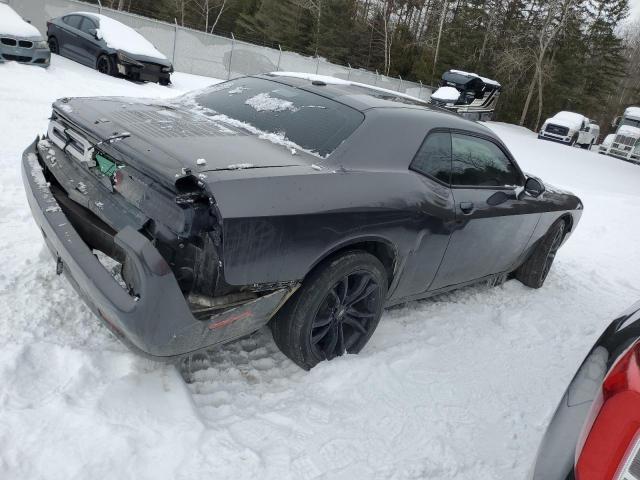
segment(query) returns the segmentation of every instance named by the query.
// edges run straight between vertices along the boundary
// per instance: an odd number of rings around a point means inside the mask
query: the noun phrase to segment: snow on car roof
[[[502,85],[498,82],[492,79],[486,78],[488,77],[483,77],[474,73],[464,71],[460,70],[452,69],[448,72],[466,76],[477,77],[481,79],[484,83],[493,85],[497,86],[501,86]]]
[[[168,58],[160,52],[145,38],[133,29],[107,16],[90,12],[72,12],[76,14],[94,17],[99,23],[98,31],[109,47],[118,50],[122,50],[127,53],[151,57],[165,60]]]
[[[36,37],[42,39],[41,35],[37,28],[28,23],[7,4],[0,2],[0,34],[23,38],[32,38]]]
[[[404,98],[427,105],[426,101],[416,97],[396,91],[370,85],[362,83],[345,80],[334,77],[322,75],[297,72],[283,72],[279,71],[269,73],[269,75],[282,76],[297,78],[313,81],[318,81],[323,82],[329,85],[349,85],[362,87],[373,90],[394,95],[395,96]]]
[[[563,126],[579,130],[581,128],[582,124],[586,117],[580,114],[566,111],[562,111],[557,113],[547,121]]]
[[[456,101],[460,96],[460,92],[456,88],[448,86],[444,86],[437,89],[431,96],[433,98],[444,101]]]
[[[627,117],[640,118],[640,107],[639,107],[632,106],[625,109],[624,116]]]

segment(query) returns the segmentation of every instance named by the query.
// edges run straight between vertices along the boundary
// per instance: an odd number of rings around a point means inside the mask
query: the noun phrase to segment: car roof
[[[499,139],[490,129],[477,122],[466,119],[455,113],[408,95],[386,89],[374,87],[337,78],[308,74],[275,72],[253,76],[305,90],[337,101],[364,113],[375,109],[377,114],[388,115],[391,120],[402,114],[402,110],[418,121],[423,121],[432,128],[442,128],[466,130]]]

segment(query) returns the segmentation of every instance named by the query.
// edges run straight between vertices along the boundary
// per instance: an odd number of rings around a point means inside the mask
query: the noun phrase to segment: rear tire
[[[114,75],[115,69],[112,58],[105,54],[101,54],[98,58],[96,62],[96,68],[99,72],[110,76]]]
[[[543,286],[554,260],[557,252],[564,238],[566,229],[566,222],[561,218],[551,226],[546,234],[539,242],[529,257],[515,272],[515,276],[520,282],[529,287],[538,289]]]
[[[370,338],[379,322],[385,302],[388,286],[388,281],[384,266],[374,255],[361,251],[350,251],[328,260],[316,268],[304,281],[300,288],[276,315],[271,323],[271,327],[275,343],[284,354],[303,369],[308,370],[324,360],[330,360],[346,353],[355,354],[361,351]]]
[[[55,36],[50,36],[48,39],[48,43],[50,52],[54,54],[59,54],[59,45],[57,40]]]

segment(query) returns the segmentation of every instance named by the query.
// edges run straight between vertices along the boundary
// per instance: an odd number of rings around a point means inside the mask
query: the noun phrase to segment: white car
[[[50,62],[50,51],[47,42],[36,28],[25,20],[19,15],[7,4],[0,2],[0,63],[11,61],[40,66],[45,68],[49,66]]]
[[[584,148],[590,148],[597,141],[599,134],[599,126],[583,115],[573,112],[561,111],[545,121],[538,135],[539,139],[551,140],[571,146],[578,145]]]

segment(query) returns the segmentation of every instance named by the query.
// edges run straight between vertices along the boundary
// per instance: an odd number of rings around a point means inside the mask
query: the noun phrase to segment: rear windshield
[[[308,151],[323,157],[330,155],[343,141],[347,139],[362,122],[364,118],[362,113],[352,108],[319,95],[272,81],[259,78],[244,77],[211,87],[196,95],[195,100],[200,106],[249,125],[261,131],[274,134]]]

